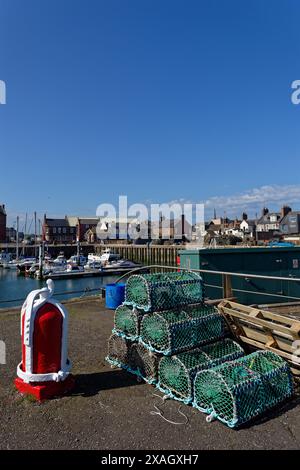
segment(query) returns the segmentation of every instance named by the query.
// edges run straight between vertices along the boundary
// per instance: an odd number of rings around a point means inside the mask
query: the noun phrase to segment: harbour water
[[[19,276],[16,270],[9,270],[0,268],[0,308],[8,308],[22,305],[23,302],[30,291],[45,286],[45,281],[40,281],[30,277]],[[99,294],[101,288],[107,284],[115,281],[117,277],[115,276],[108,276],[104,277],[92,277],[76,279],[64,279],[55,281],[55,296],[60,300],[88,295],[90,289],[99,289]],[[94,291],[90,293],[90,295],[98,293]]]

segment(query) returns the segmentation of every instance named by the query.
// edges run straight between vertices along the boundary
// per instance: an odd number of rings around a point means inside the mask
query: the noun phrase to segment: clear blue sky
[[[194,201],[210,200],[209,207],[221,207],[223,202],[229,213],[243,208],[241,203],[233,204],[243,194],[246,207],[253,211],[262,204],[264,196],[271,206],[286,202],[300,206],[300,107],[291,104],[291,82],[300,78],[300,4],[298,0],[208,0],[88,0],[0,0],[0,78],[7,84],[7,104],[0,107],[0,142],[1,176],[0,201],[7,204],[12,218],[18,212],[35,211],[51,214],[93,214],[100,202],[115,202],[118,194],[127,194],[130,203],[143,201],[164,202],[181,198]]]

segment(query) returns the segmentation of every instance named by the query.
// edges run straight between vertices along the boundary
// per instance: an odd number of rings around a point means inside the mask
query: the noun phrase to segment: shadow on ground
[[[74,389],[70,395],[78,395],[86,397],[97,395],[99,391],[104,390],[114,389],[140,385],[135,377],[130,375],[122,370],[114,370],[110,371],[96,373],[84,374],[79,374],[75,376],[76,385]]]
[[[286,414],[290,410],[294,409],[295,407],[299,406],[300,402],[300,393],[299,389],[297,389],[293,398],[289,399],[285,401],[280,405],[276,405],[276,406],[268,410],[261,416],[257,417],[242,425],[236,429],[250,429],[253,425],[257,425],[265,423],[273,419]]]

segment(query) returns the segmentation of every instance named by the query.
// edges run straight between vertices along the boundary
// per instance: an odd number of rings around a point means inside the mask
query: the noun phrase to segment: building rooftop
[[[257,224],[269,224],[270,222],[271,217],[276,217],[276,222],[279,222],[281,219],[281,213],[275,212],[268,212],[268,213],[263,215],[258,219]]]
[[[281,219],[281,223],[284,224],[287,222],[291,215],[292,216],[296,217],[298,216],[299,218],[300,214],[300,211],[292,211],[287,214]]]
[[[64,218],[62,219],[55,218],[51,219],[52,218],[46,218],[46,225],[48,225],[50,227],[57,227],[55,226],[68,227],[69,225],[69,224],[68,220]]]
[[[79,223],[82,224],[93,225],[97,225],[100,219],[98,218],[100,217],[78,217]]]

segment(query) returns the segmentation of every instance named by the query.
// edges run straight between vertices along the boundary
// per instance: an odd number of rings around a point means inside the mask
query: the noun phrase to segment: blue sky
[[[209,215],[215,205],[219,214],[239,215],[245,209],[253,214],[265,203],[272,207],[286,202],[300,209],[300,107],[291,104],[291,82],[300,78],[300,58],[299,0],[257,0],[248,1],[236,0],[180,0],[0,0],[0,79],[7,83],[7,105],[0,105],[0,144],[1,178],[0,201],[6,203],[11,221],[19,214],[36,211],[50,215],[79,214],[95,214],[97,205],[103,202],[115,203],[119,194],[128,194],[129,203],[149,201],[166,202],[181,199],[198,202],[206,201]]]

